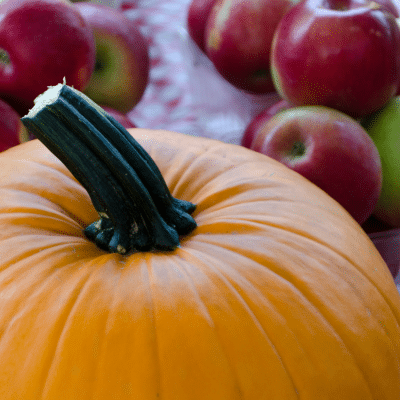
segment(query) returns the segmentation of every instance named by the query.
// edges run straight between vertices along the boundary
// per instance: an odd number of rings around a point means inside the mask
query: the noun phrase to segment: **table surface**
[[[277,95],[255,96],[245,94],[235,89],[221,78],[208,60],[193,44],[189,38],[186,26],[186,16],[190,0],[94,0],[121,9],[128,17],[135,22],[149,43],[151,66],[149,84],[143,97],[137,106],[127,116],[139,127],[151,129],[165,129],[197,136],[211,137],[230,143],[239,144],[242,133],[254,115],[277,100]],[[370,236],[394,275],[397,286],[400,293],[400,229],[376,233]],[[395,0],[398,6],[400,0]],[[202,83],[207,82],[207,87]]]

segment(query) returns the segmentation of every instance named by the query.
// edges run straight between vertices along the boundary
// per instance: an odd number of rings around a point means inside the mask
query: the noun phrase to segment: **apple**
[[[295,105],[322,105],[340,110],[356,118],[369,114],[383,107],[395,94],[400,82],[400,31],[394,16],[383,7],[374,2],[366,0],[303,0],[290,9],[279,23],[274,36],[271,54],[271,65],[274,82],[279,95]]]
[[[29,133],[23,124],[20,119],[20,115],[9,104],[4,101],[0,99],[0,152],[1,152],[24,142],[30,140]]]
[[[187,14],[187,26],[189,35],[192,39],[203,52],[205,52],[205,28],[207,20],[212,8],[217,0],[192,0],[189,6]]]
[[[64,0],[5,0],[0,3],[0,96],[23,116],[33,105],[33,100],[50,86],[58,84],[65,77],[68,84],[82,91],[88,83],[94,69],[95,61],[95,45],[92,31],[73,4]]]
[[[390,0],[371,0],[369,1],[374,1],[381,6],[391,13],[392,13],[395,18],[399,18],[399,12],[397,6],[396,7],[397,2],[395,3]]]
[[[270,72],[270,53],[273,36],[276,28],[283,15],[292,7],[295,1],[287,0],[220,0],[213,6],[207,20],[205,31],[205,47],[206,53],[220,75],[234,86],[247,92],[259,94],[274,92],[275,90]]]
[[[286,109],[294,107],[284,99],[280,99],[274,104],[268,107],[256,115],[250,122],[247,126],[241,140],[241,145],[247,148],[251,148],[252,141],[257,135],[258,129],[264,125],[267,121],[279,112]]]
[[[130,128],[135,128],[136,126],[127,116],[127,115],[119,111],[113,109],[107,106],[101,105],[102,108],[109,114],[119,122],[123,126],[127,129]]]
[[[141,99],[147,86],[149,77],[149,58],[147,42],[134,22],[127,18],[123,12],[101,4],[86,2],[80,2],[74,4],[93,30],[96,43],[96,66],[90,81],[84,92],[89,97],[97,103],[108,106],[123,113],[130,111]]]
[[[251,148],[272,158],[277,160],[306,178],[322,189],[344,207],[360,225],[372,214],[380,194],[382,182],[382,169],[379,153],[370,136],[358,122],[349,116],[339,111],[321,106],[303,106],[283,110],[267,121],[258,131],[258,135],[254,138]]]
[[[379,152],[382,162],[383,178],[381,194],[374,211],[374,215],[383,222],[393,227],[400,227],[400,97],[398,96],[388,102],[383,109],[369,116],[360,121],[374,142]]]

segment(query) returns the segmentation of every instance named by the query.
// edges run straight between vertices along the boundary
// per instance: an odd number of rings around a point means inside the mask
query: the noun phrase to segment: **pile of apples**
[[[28,140],[31,135],[26,130],[20,120],[34,105],[34,99],[48,88],[62,82],[65,78],[66,83],[83,92],[127,127],[135,126],[125,115],[140,101],[147,86],[149,73],[149,59],[147,42],[138,29],[122,12],[100,4],[87,2],[74,3],[67,0],[1,0],[0,5],[0,152]]]
[[[400,22],[397,7],[389,0],[192,0],[188,9],[187,24],[190,37],[212,62],[220,75],[238,89],[252,94],[278,93],[281,100],[255,117],[247,127],[242,138],[242,145],[276,159],[310,180],[334,198],[362,225],[372,214],[389,227],[400,227]]]

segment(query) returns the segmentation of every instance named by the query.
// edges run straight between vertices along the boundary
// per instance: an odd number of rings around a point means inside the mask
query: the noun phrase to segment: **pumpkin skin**
[[[299,399],[398,400],[400,392],[400,298],[388,268],[366,234],[341,206],[310,182],[272,159],[242,147],[165,131],[130,129],[132,134],[154,159],[174,196],[195,203],[197,207],[193,215],[198,226],[174,252],[137,253],[125,256],[107,253],[85,238],[82,229],[98,217],[86,192],[57,158],[36,139],[0,154],[0,366],[0,398],[32,400],[140,399],[187,400],[286,400]]]

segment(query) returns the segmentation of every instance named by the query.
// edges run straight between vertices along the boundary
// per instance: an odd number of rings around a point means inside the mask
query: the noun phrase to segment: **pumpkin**
[[[398,400],[400,395],[400,297],[387,267],[369,238],[343,208],[316,186],[276,161],[242,147],[172,132],[136,128],[128,131],[156,162],[172,195],[196,222],[197,227],[185,234],[179,234],[179,244],[172,248],[128,251],[124,254],[100,247],[83,232],[100,218],[90,194],[60,160],[37,139],[1,153],[0,159],[0,399],[5,400],[124,400],[290,400],[294,399],[319,400]]]

